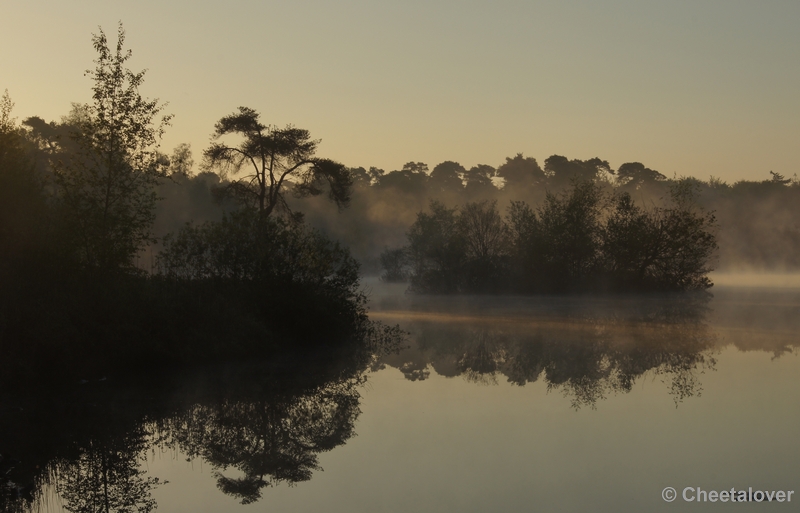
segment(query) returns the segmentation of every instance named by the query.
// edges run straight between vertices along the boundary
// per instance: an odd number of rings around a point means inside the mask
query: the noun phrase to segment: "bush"
[[[288,219],[267,217],[251,209],[244,209],[226,215],[220,222],[208,222],[198,226],[188,225],[165,241],[163,250],[157,258],[157,278],[174,303],[166,309],[176,312],[176,318],[170,324],[186,331],[174,334],[176,338],[186,337],[188,331],[197,343],[200,353],[252,355],[288,343],[315,346],[334,343],[348,344],[347,339],[358,336],[367,321],[365,295],[359,290],[358,264],[346,248],[297,222]]]
[[[405,248],[401,248],[391,249],[387,248],[380,254],[380,260],[381,266],[384,270],[381,276],[381,280],[388,283],[405,282],[408,280],[410,271],[409,272],[408,256]]]
[[[198,226],[187,225],[175,235],[168,236],[164,242],[164,248],[157,258],[158,274],[170,280],[183,281],[203,281],[241,283],[247,282],[272,287],[271,293],[278,293],[280,285],[312,287],[320,293],[346,300],[360,300],[358,289],[358,263],[350,256],[349,251],[316,231],[307,229],[300,223],[282,218],[265,217],[250,208],[226,214],[221,222],[208,222]]]

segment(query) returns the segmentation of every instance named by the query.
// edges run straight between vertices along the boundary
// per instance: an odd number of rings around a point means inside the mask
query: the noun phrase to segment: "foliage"
[[[125,66],[132,54],[124,49],[125,33],[120,23],[116,48],[112,50],[102,29],[91,39],[98,54],[95,69],[86,72],[93,80],[93,102],[83,108],[83,116],[74,118],[74,129],[71,136],[78,149],[64,162],[55,163],[56,181],[66,217],[75,233],[74,239],[82,262],[88,267],[108,271],[133,269],[135,255],[152,240],[150,229],[153,222],[156,199],[155,188],[167,162],[158,151],[158,143],[172,116],[157,118],[163,109],[157,100],[144,99],[139,92],[146,71],[135,73]]]
[[[522,153],[518,153],[515,157],[511,158],[507,157],[506,162],[497,168],[497,176],[503,178],[507,187],[519,187],[528,188],[543,184],[546,178],[544,172],[539,165],[535,158],[529,157],[524,157]]]
[[[285,343],[290,340],[316,345],[343,337],[357,336],[366,321],[366,297],[359,289],[358,264],[345,248],[297,222],[281,217],[260,216],[255,209],[242,209],[224,215],[221,221],[186,226],[176,234],[165,239],[163,249],[157,258],[156,277],[170,293],[180,314],[198,337],[208,341],[207,346],[222,354],[231,348],[208,333],[238,332],[234,345],[248,348],[254,354],[269,350],[270,345]]]
[[[173,150],[173,154],[170,160],[168,172],[170,176],[177,176],[188,177],[192,176],[192,170],[194,163],[192,156],[191,145],[187,143],[181,143]]]
[[[259,213],[268,216],[276,209],[290,210],[285,198],[285,193],[292,179],[293,192],[297,197],[314,196],[323,193],[323,185],[327,185],[329,198],[341,208],[349,203],[353,179],[348,168],[332,160],[315,157],[318,141],[311,139],[309,131],[289,126],[282,128],[265,125],[259,121],[259,113],[247,107],[240,107],[238,111],[221,119],[216,124],[213,136],[217,141],[224,136],[233,134],[241,136],[244,140],[237,146],[231,146],[218,142],[213,143],[204,153],[206,169],[220,169],[224,176],[238,173],[245,167],[252,170],[242,178],[231,182],[224,192],[238,199],[245,205],[257,208]]]
[[[406,251],[411,264],[411,288],[418,292],[448,293],[461,292],[491,292],[502,288],[508,257],[508,230],[497,210],[495,202],[468,203],[461,209],[449,209],[436,201],[430,204],[431,214],[418,213],[417,220],[408,232],[409,245]]]
[[[576,181],[571,191],[558,195],[548,193],[544,204],[538,211],[538,231],[531,233],[532,239],[523,243],[535,247],[537,251],[532,262],[538,266],[537,272],[541,275],[545,291],[575,290],[586,287],[587,282],[597,274],[598,249],[603,197],[599,186],[593,182],[585,181]]]
[[[667,208],[659,207],[647,210],[635,205],[628,193],[623,193],[617,197],[614,209],[605,226],[602,236],[603,255],[606,260],[605,267],[615,288],[628,290],[636,288],[666,290],[704,289],[712,285],[706,274],[711,271],[710,262],[717,247],[714,234],[715,218],[713,214],[694,211],[686,190],[679,185],[673,189],[674,205]]]
[[[676,290],[705,289],[712,285],[707,277],[717,245],[715,235],[715,216],[696,206],[690,182],[680,182],[673,187],[670,206],[645,209],[634,204],[629,194],[623,192],[611,198],[597,182],[574,180],[571,189],[560,194],[547,194],[544,203],[535,210],[523,202],[512,202],[505,220],[501,217],[494,202],[468,203],[461,209],[445,207],[433,201],[430,214],[421,212],[408,232],[408,246],[405,250],[411,263],[411,290],[424,293],[487,292],[552,293],[591,291]]]
[[[412,263],[411,288],[418,292],[426,292],[449,293],[462,291],[462,284],[465,242],[459,226],[457,209],[449,209],[437,202],[432,202],[430,206],[431,214],[420,212],[417,216],[417,220],[408,232],[408,253]]]
[[[307,229],[301,224],[281,218],[276,219],[260,217],[253,210],[244,209],[225,215],[221,222],[208,222],[198,226],[187,225],[175,235],[168,236],[164,242],[164,248],[158,257],[158,272],[169,279],[188,280],[226,280],[234,282],[251,281],[261,283],[299,284],[312,286],[322,293],[342,294],[349,299],[358,297],[358,265],[346,249],[322,236],[319,232]]]
[[[618,168],[616,175],[616,179],[619,184],[634,189],[639,189],[644,185],[659,181],[663,181],[667,178],[657,171],[646,167],[641,162],[625,163]]]
[[[467,203],[460,212],[459,219],[459,227],[465,244],[465,289],[476,292],[492,292],[506,287],[505,278],[508,273],[509,246],[508,229],[496,207],[496,202]]]
[[[404,282],[408,280],[409,274],[409,264],[407,252],[405,248],[399,248],[391,249],[387,248],[380,256],[381,267],[385,270],[381,277],[384,282],[394,283],[392,282]]]
[[[462,178],[467,171],[459,164],[452,161],[445,161],[434,167],[430,175],[430,182],[429,187],[440,192],[445,192],[452,191],[459,192],[463,187]]]
[[[376,174],[378,177],[377,187],[383,190],[392,189],[407,194],[424,194],[428,186],[430,178],[428,175],[428,167],[425,163],[411,161],[405,164],[401,170],[385,173],[381,172]]]
[[[0,335],[3,358],[0,369],[4,383],[45,376],[76,378],[98,373],[125,372],[152,362],[198,364],[221,358],[264,357],[287,343],[348,345],[348,341],[392,335],[391,330],[369,323],[358,281],[358,264],[344,247],[293,220],[275,219],[247,207],[218,221],[188,227],[166,241],[159,263],[161,272],[149,275],[136,268],[137,258],[155,240],[152,234],[157,192],[168,192],[171,198],[185,198],[190,207],[181,215],[193,215],[206,206],[197,204],[219,180],[209,173],[191,176],[192,160],[189,145],[179,146],[170,160],[158,151],[158,142],[171,116],[160,117],[164,106],[139,94],[146,72],[134,72],[126,68],[132,53],[124,48],[125,34],[120,24],[117,46],[110,48],[102,30],[91,39],[98,54],[95,69],[86,72],[93,80],[93,103],[75,106],[59,124],[29,117],[20,129],[11,117],[12,103],[7,93],[0,102]],[[268,170],[301,177],[288,188],[298,195],[319,193],[319,179],[331,178],[331,195],[343,206],[349,197],[350,174],[338,164],[312,156],[316,145],[304,130],[272,130],[254,143],[267,145],[275,165]],[[233,133],[247,120],[233,116],[218,122],[218,134]],[[216,143],[216,155],[223,164],[226,150]],[[243,115],[257,123],[257,114],[244,110]],[[189,191],[181,195],[174,192],[183,184]],[[285,189],[272,189],[273,199]],[[205,217],[221,219],[221,212]]]
[[[598,181],[608,174],[615,174],[608,162],[596,157],[585,161],[577,159],[570,160],[566,157],[559,155],[552,155],[545,160],[544,170],[547,175],[551,185],[561,188],[569,184],[574,180],[583,181]]]
[[[46,200],[41,180],[37,178],[33,172],[33,163],[26,153],[24,134],[11,117],[12,103],[7,91],[0,100],[0,249],[1,272],[11,269],[13,260],[19,263],[24,259],[33,258],[41,242],[42,218],[46,211]]]

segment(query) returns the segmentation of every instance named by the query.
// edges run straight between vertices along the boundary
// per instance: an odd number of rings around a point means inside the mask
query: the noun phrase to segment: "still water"
[[[239,364],[164,383],[118,387],[109,381],[82,384],[55,404],[8,405],[3,413],[5,424],[17,423],[18,453],[43,465],[35,470],[5,462],[7,505],[15,494],[35,499],[29,508],[38,511],[148,511],[191,512],[246,511],[332,512],[467,511],[725,511],[797,510],[800,503],[800,358],[800,289],[714,287],[713,297],[537,298],[503,297],[423,297],[403,294],[403,288],[371,282],[371,318],[400,326],[408,333],[399,352],[377,350],[371,358],[350,362],[318,361],[286,362],[284,371]],[[697,502],[696,491],[746,491],[797,491],[791,502],[755,503]],[[670,503],[661,498],[666,486],[677,489],[678,499]]]

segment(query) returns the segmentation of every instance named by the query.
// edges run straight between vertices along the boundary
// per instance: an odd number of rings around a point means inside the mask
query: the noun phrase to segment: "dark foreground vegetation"
[[[92,39],[98,54],[95,69],[87,73],[93,79],[93,103],[75,106],[72,113],[57,124],[30,117],[21,127],[11,116],[13,104],[7,93],[2,98],[0,119],[0,383],[9,389],[125,374],[141,374],[170,367],[195,365],[224,360],[276,359],[288,349],[323,353],[329,346],[357,350],[400,332],[368,321],[365,298],[359,288],[358,265],[346,249],[306,226],[289,209],[284,196],[290,192],[297,197],[327,193],[336,204],[344,207],[350,198],[350,173],[341,164],[314,156],[317,144],[305,130],[264,126],[254,110],[243,108],[219,121],[215,129],[216,142],[205,152],[205,166],[234,176],[244,165],[250,174],[214,189],[224,207],[215,220],[186,226],[160,241],[153,234],[159,191],[185,184],[189,195],[198,190],[187,183],[191,157],[186,148],[179,148],[171,159],[159,152],[158,142],[171,117],[163,114],[163,104],[139,95],[145,72],[134,73],[125,66],[131,54],[124,49],[124,33],[120,25],[117,48],[110,48],[103,31]],[[151,251],[159,241],[161,253]],[[240,137],[229,144],[226,136]]]

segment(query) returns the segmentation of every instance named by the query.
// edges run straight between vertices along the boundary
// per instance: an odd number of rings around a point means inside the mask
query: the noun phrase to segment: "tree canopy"
[[[135,72],[125,67],[133,52],[124,49],[125,33],[121,23],[118,27],[118,39],[115,49],[109,49],[107,37],[101,28],[91,39],[98,56],[95,69],[85,71],[93,80],[93,103],[76,108],[78,115],[72,117],[70,137],[76,149],[54,163],[60,198],[65,207],[64,212],[76,234],[76,241],[81,260],[86,266],[109,270],[133,268],[134,258],[142,248],[153,240],[151,229],[155,214],[156,195],[155,188],[169,161],[159,153],[159,142],[172,116],[165,115],[157,119],[165,106],[156,99],[142,98],[139,89],[143,83],[146,70]]]
[[[408,246],[401,251],[387,249],[381,259],[385,269],[384,280],[401,279],[406,268],[412,291],[427,293],[483,293],[487,292],[554,293],[594,291],[665,291],[704,290],[712,285],[707,277],[717,248],[715,216],[696,205],[691,183],[685,181],[674,185],[669,206],[645,208],[636,205],[626,191],[610,196],[595,182],[574,180],[571,188],[559,194],[548,193],[543,203],[536,210],[520,200],[512,203],[504,220],[494,202],[469,202],[460,207],[449,208],[435,201],[430,204],[430,213],[420,212],[407,234]]]
[[[258,111],[245,107],[239,107],[238,111],[221,119],[216,123],[213,137],[216,141],[204,153],[206,168],[217,169],[225,176],[229,173],[234,175],[246,169],[240,179],[231,181],[225,191],[247,205],[256,207],[261,215],[270,216],[277,208],[291,213],[285,197],[289,185],[296,197],[315,196],[321,194],[327,185],[329,198],[340,208],[349,204],[353,178],[348,168],[336,161],[315,157],[319,141],[311,139],[309,131],[289,125],[284,128],[262,124]],[[239,135],[242,139],[238,145],[230,145],[219,141],[226,135]]]

